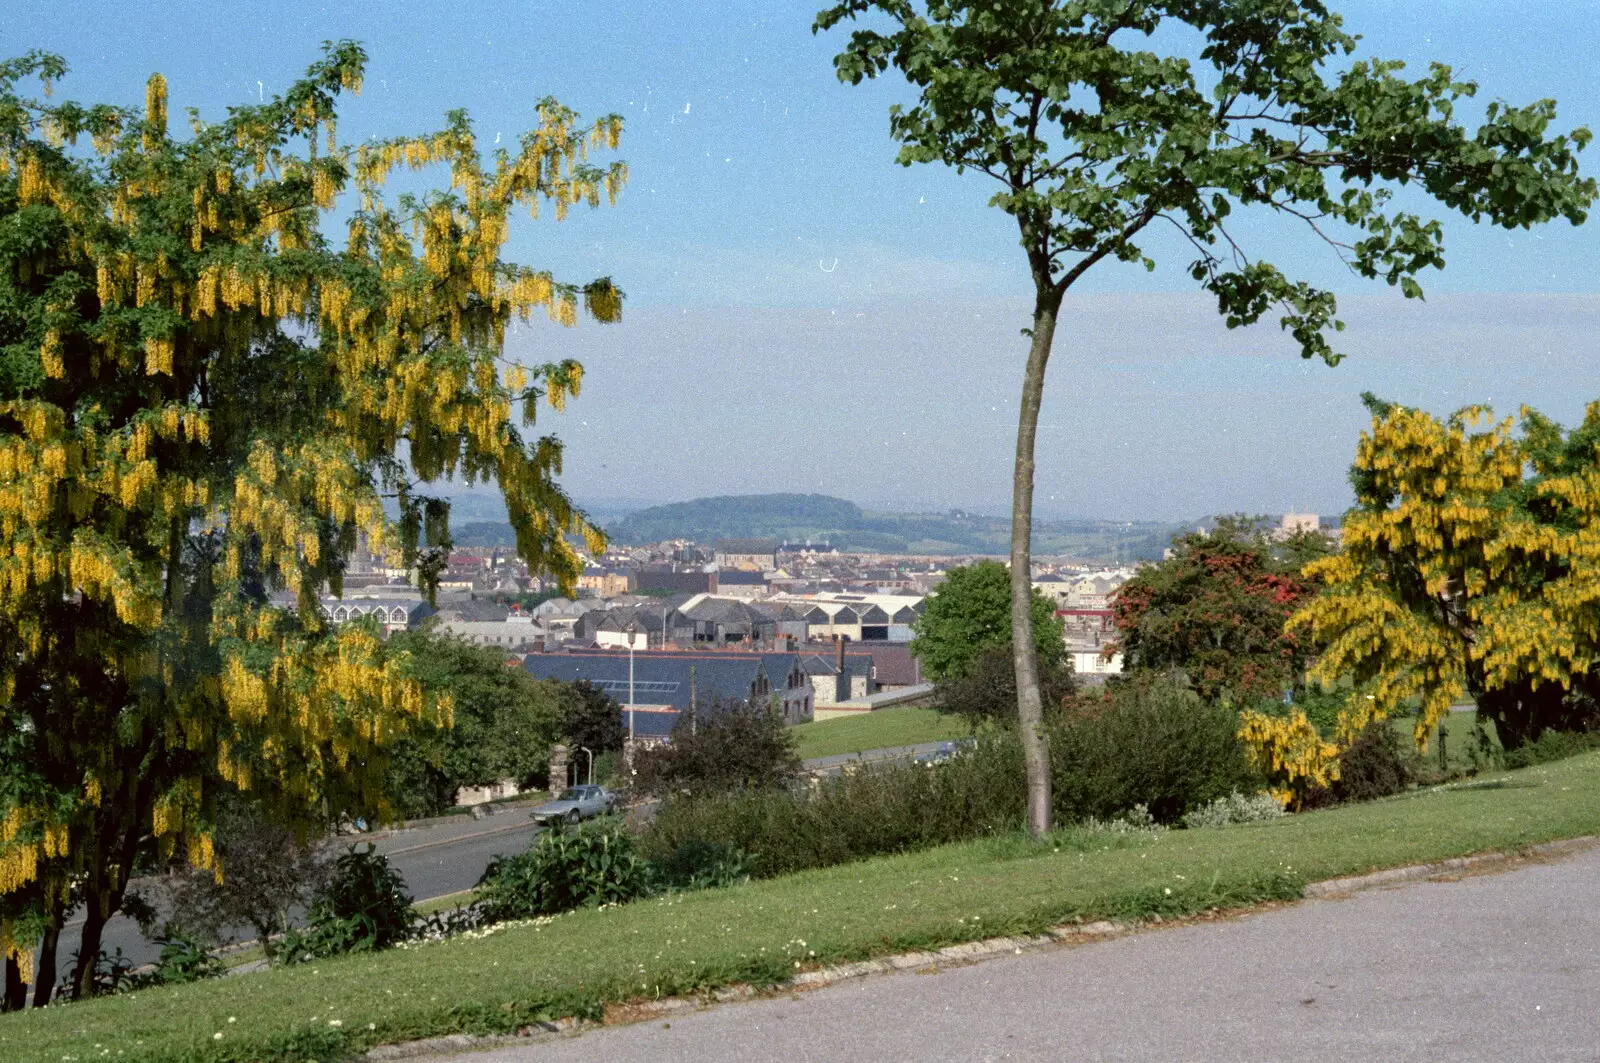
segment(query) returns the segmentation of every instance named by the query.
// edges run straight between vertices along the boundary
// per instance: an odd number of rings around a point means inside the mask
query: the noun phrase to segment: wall
[[[1071,654],[1075,673],[1082,675],[1106,675],[1121,674],[1123,666],[1123,658],[1121,653],[1116,653],[1108,660],[1097,650],[1073,650]]]
[[[595,645],[605,648],[620,649],[629,649],[629,634],[624,631],[599,631],[594,634]],[[636,651],[642,651],[649,648],[649,633],[641,630],[634,633],[632,648]]]
[[[456,806],[475,805],[518,795],[521,791],[515,779],[504,779],[497,784],[489,786],[465,787],[458,790],[456,796]]]

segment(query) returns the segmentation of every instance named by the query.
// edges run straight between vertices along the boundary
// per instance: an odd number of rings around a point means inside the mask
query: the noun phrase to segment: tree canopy
[[[616,195],[626,170],[589,164],[590,150],[616,147],[622,121],[612,115],[587,126],[553,99],[539,101],[535,129],[485,158],[466,112],[451,112],[438,132],[348,144],[337,139],[338,101],[359,88],[366,55],[355,42],[337,42],[281,95],[211,121],[191,112],[185,136],[170,131],[165,79],[151,76],[143,110],[30,98],[22,86],[35,78],[47,92],[67,71],[62,58],[38,52],[0,63],[0,687],[0,951],[22,961],[41,931],[49,954],[67,908],[81,902],[87,915],[76,981],[87,991],[104,921],[119,905],[141,840],[219,874],[212,841],[218,792],[240,791],[279,822],[307,831],[331,814],[386,816],[386,750],[412,728],[449,720],[450,701],[427,695],[404,652],[387,647],[371,625],[328,626],[316,605],[319,591],[339,588],[345,559],[360,539],[431,587],[448,553],[448,506],[428,486],[443,480],[498,483],[527,563],[569,583],[580,568],[567,534],[603,541],[559,487],[560,442],[528,432],[541,402],[559,410],[581,383],[581,367],[570,361],[527,367],[503,358],[506,329],[537,311],[560,323],[618,319],[622,296],[608,279],[577,287],[499,258],[515,210],[568,209]],[[397,170],[422,171],[406,194],[386,195],[384,181]]]
[[[1313,672],[1327,681],[1351,675],[1360,691],[1346,729],[1402,710],[1413,697],[1421,701],[1416,740],[1423,747],[1429,730],[1456,700],[1471,695],[1509,750],[1552,728],[1579,728],[1596,720],[1600,688],[1600,403],[1591,404],[1580,427],[1568,431],[1531,409],[1522,409],[1519,435],[1511,418],[1494,422],[1488,407],[1468,407],[1446,418],[1368,397],[1372,426],[1361,437],[1351,475],[1358,503],[1343,522],[1343,551],[1308,567],[1325,587],[1297,611],[1293,624],[1327,645]]]
[[[1193,532],[1175,539],[1170,558],[1143,568],[1116,591],[1111,605],[1125,668],[1130,671],[1183,669],[1196,692],[1209,701],[1226,695],[1239,705],[1280,696],[1285,691],[1299,688],[1312,653],[1304,632],[1285,632],[1285,622],[1316,589],[1301,573],[1302,559],[1328,549],[1321,535],[1274,544],[1262,529],[1248,522],[1225,519],[1210,533]]]
[[[535,678],[524,669],[508,664],[504,651],[425,630],[395,635],[391,640],[391,651],[410,655],[412,674],[427,691],[449,696],[453,706],[452,726],[418,729],[398,744],[391,754],[390,780],[394,803],[407,816],[435,815],[455,805],[459,788],[492,785],[508,778],[524,785],[548,772],[550,747],[561,740],[572,692],[568,684]]]
[[[920,660],[922,672],[934,681],[965,678],[985,648],[1007,645],[1011,642],[1010,577],[1005,566],[996,561],[984,561],[951,569],[934,594],[927,599],[925,612],[913,623],[914,636],[909,650]],[[1062,622],[1055,617],[1055,604],[1038,592],[1032,593],[1032,633],[1040,660],[1050,665],[1059,664],[1065,654]]]
[[[932,706],[939,712],[961,717],[975,729],[987,722],[996,721],[1015,727],[1017,712],[1017,701],[1010,640],[982,648],[959,676],[947,676],[936,684]],[[1040,672],[1041,699],[1047,711],[1058,709],[1077,689],[1072,660],[1063,654],[1055,662],[1041,653]]]
[[[641,793],[665,797],[677,793],[699,794],[783,786],[800,776],[802,768],[791,733],[780,714],[761,702],[729,701],[714,698],[695,710],[684,713],[674,725],[670,743],[642,750],[635,758],[633,786]]]
[[[1559,218],[1581,224],[1598,191],[1579,171],[1577,154],[1592,139],[1588,129],[1551,133],[1557,107],[1551,99],[1517,107],[1493,100],[1472,131],[1456,115],[1479,89],[1438,62],[1412,81],[1399,61],[1355,58],[1358,40],[1320,0],[1265,0],[1248,4],[1189,0],[841,0],[818,12],[814,31],[856,23],[834,64],[840,80],[856,84],[895,68],[917,92],[915,102],[890,106],[888,127],[902,165],[937,162],[996,180],[991,204],[1014,219],[1033,284],[1012,486],[1011,592],[1018,699],[1029,788],[1029,827],[1037,836],[1050,827],[1050,770],[1030,625],[1030,545],[1038,415],[1062,301],[1079,279],[1108,259],[1155,268],[1153,232],[1175,232],[1190,252],[1188,274],[1212,297],[1230,329],[1274,314],[1302,357],[1339,361],[1328,334],[1340,329],[1335,294],[1250,254],[1234,213],[1275,216],[1325,245],[1361,277],[1382,279],[1411,297],[1422,297],[1418,273],[1445,265],[1443,227],[1396,193],[1408,188],[1474,221],[1521,228]]]
[[[622,711],[620,703],[604,690],[585,680],[578,680],[570,684],[564,684],[563,695],[564,716],[562,726],[562,733],[573,751],[585,748],[597,755],[609,751],[622,751],[627,735],[627,730],[622,721]]]

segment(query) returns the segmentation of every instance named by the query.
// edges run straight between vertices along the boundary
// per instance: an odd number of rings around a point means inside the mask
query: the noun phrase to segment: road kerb
[[[1335,897],[1364,890],[1436,878],[1482,867],[1498,865],[1532,857],[1561,855],[1586,849],[1600,843],[1600,836],[1586,836],[1532,845],[1513,852],[1492,851],[1423,864],[1377,871],[1363,875],[1325,880],[1309,884],[1303,895],[1309,899]]]

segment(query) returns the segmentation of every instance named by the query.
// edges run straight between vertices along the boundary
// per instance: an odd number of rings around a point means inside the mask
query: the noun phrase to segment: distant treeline
[[[826,495],[772,494],[706,498],[638,510],[610,523],[605,529],[616,543],[642,544],[680,537],[708,544],[724,538],[769,538],[792,542],[825,542],[844,551],[943,554],[1005,554],[1009,548],[1010,520],[955,511],[942,514],[903,514],[866,512],[852,502]],[[1036,521],[1033,547],[1038,554],[1075,556],[1090,560],[1159,558],[1178,525],[1153,522],[1080,521]]]

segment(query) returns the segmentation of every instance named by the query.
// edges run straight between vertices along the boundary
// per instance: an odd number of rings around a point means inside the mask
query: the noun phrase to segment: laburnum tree
[[[1183,669],[1196,692],[1209,701],[1225,697],[1239,706],[1278,697],[1303,685],[1303,676],[1312,654],[1305,632],[1284,630],[1286,621],[1315,591],[1315,584],[1300,574],[1302,559],[1328,549],[1321,534],[1303,535],[1290,542],[1275,543],[1253,522],[1223,518],[1210,533],[1193,532],[1175,539],[1170,557],[1143,568],[1117,590],[1110,605],[1127,671]]]
[[[1327,681],[1349,676],[1359,689],[1341,729],[1348,733],[1419,700],[1416,741],[1424,749],[1430,728],[1462,697],[1472,697],[1508,749],[1536,739],[1547,729],[1577,729],[1595,722],[1600,696],[1600,402],[1590,406],[1580,427],[1568,431],[1533,410],[1523,409],[1518,427],[1510,418],[1495,423],[1485,407],[1470,407],[1444,418],[1368,397],[1373,423],[1360,439],[1351,476],[1358,502],[1343,522],[1343,551],[1307,566],[1324,588],[1297,611],[1292,624],[1326,646],[1312,672]]]
[[[915,102],[891,106],[889,129],[903,165],[937,162],[986,175],[998,183],[990,203],[1014,219],[1033,285],[1012,484],[1011,598],[1019,710],[1027,768],[1030,831],[1040,834],[1050,826],[1050,774],[1030,625],[1030,544],[1038,414],[1063,299],[1096,265],[1113,260],[1155,267],[1153,233],[1164,229],[1190,251],[1189,271],[1231,328],[1275,314],[1302,357],[1339,360],[1327,334],[1340,328],[1334,294],[1249,254],[1236,213],[1278,217],[1336,252],[1356,274],[1398,285],[1409,298],[1423,294],[1416,275],[1444,264],[1443,227],[1412,207],[1425,197],[1472,220],[1522,228],[1562,217],[1579,224],[1596,195],[1595,181],[1579,174],[1576,153],[1591,140],[1587,130],[1551,135],[1556,105],[1548,99],[1521,107],[1491,102],[1472,131],[1456,115],[1478,88],[1439,63],[1412,81],[1398,61],[1352,59],[1359,41],[1323,3],[1312,0],[840,0],[818,13],[815,30],[863,20],[835,61],[838,77],[854,84],[896,68],[917,91]]]
[[[580,388],[581,368],[570,360],[528,368],[504,358],[506,329],[520,317],[618,319],[622,296],[608,279],[576,287],[500,258],[514,212],[593,205],[616,194],[626,170],[587,162],[590,150],[615,148],[622,124],[614,115],[588,125],[553,100],[538,101],[536,126],[510,147],[485,155],[464,112],[433,133],[343,144],[335,132],[340,95],[358,90],[366,56],[355,42],[338,42],[282,95],[208,121],[191,111],[185,135],[170,130],[165,81],[151,76],[143,110],[36,99],[23,90],[35,78],[48,90],[67,70],[61,58],[37,52],[0,64],[0,828],[0,950],[8,959],[7,1003],[18,1004],[36,967],[35,999],[50,998],[60,927],[75,905],[85,914],[74,987],[88,994],[105,921],[120,907],[142,845],[222,875],[212,844],[218,794],[238,792],[269,820],[306,832],[344,814],[385,818],[386,749],[415,727],[449,719],[449,700],[433,697],[372,626],[325,624],[316,602],[324,586],[338,591],[345,560],[359,540],[432,586],[448,549],[448,507],[430,486],[448,480],[499,484],[525,561],[569,584],[580,570],[567,534],[603,541],[559,487],[560,442],[528,431],[541,401],[558,409]],[[422,171],[405,195],[385,194],[385,179],[398,170]]]

